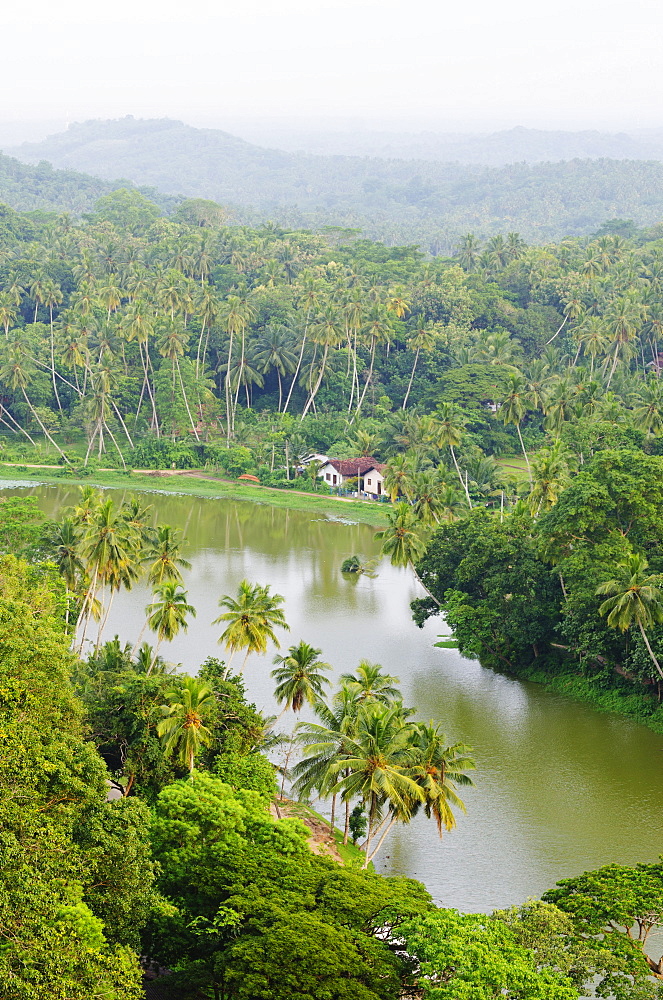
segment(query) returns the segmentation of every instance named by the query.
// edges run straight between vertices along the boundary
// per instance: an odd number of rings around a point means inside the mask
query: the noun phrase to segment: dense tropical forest
[[[534,247],[516,233],[484,240],[467,233],[448,257],[427,258],[415,246],[388,247],[339,229],[320,234],[271,225],[230,227],[224,207],[202,199],[186,199],[170,216],[138,190],[104,193],[83,218],[3,210],[0,222],[0,461],[49,466],[67,482],[111,468],[130,486],[134,469],[191,469],[222,477],[254,476],[263,484],[313,495],[328,491],[311,456],[371,457],[384,467],[383,554],[416,572],[426,595],[412,605],[416,622],[443,612],[461,652],[509,674],[556,684],[663,729],[663,565],[660,552],[663,408],[660,340],[663,249],[659,232],[616,222],[594,237]],[[279,775],[273,763],[280,727],[246,702],[241,677],[246,655],[271,651],[288,611],[266,581],[244,581],[236,594],[219,594],[219,637],[226,660],[208,659],[195,678],[177,672],[163,659],[163,642],[196,624],[187,596],[182,540],[167,524],[153,527],[146,505],[137,497],[122,503],[85,486],[77,503],[52,524],[23,498],[0,502],[0,777],[4,863],[0,877],[0,983],[7,1000],[83,1000],[140,997],[140,957],[179,998],[366,1000],[377,998],[578,998],[591,982],[598,996],[656,997],[663,965],[642,950],[663,918],[662,864],[611,866],[563,880],[540,900],[486,916],[434,907],[423,886],[413,880],[381,877],[370,866],[393,827],[423,813],[442,831],[453,826],[473,769],[473,751],[404,704],[394,678],[366,660],[352,666],[332,693],[314,636],[298,637],[275,657],[276,699],[295,717],[307,701],[317,721],[297,725]],[[101,641],[113,598],[141,578],[154,588],[143,631],[127,645]],[[311,851],[311,828],[296,807],[319,795],[340,817],[333,855]]]
[[[344,226],[359,229],[368,237],[392,244],[417,244],[432,255],[451,253],[460,236],[470,230],[485,238],[514,230],[533,243],[592,234],[609,218],[633,219],[638,226],[655,225],[663,214],[663,165],[652,156],[651,160],[609,158],[609,150],[599,159],[571,158],[563,162],[523,163],[515,150],[510,162],[498,167],[427,159],[404,159],[402,150],[390,158],[307,154],[260,147],[219,130],[194,128],[169,119],[142,120],[129,117],[114,121],[92,121],[71,125],[67,131],[10,151],[19,159],[38,166],[38,175],[29,179],[30,198],[41,185],[46,200],[39,204],[29,201],[6,179],[21,170],[20,165],[5,161],[0,180],[0,197],[16,208],[48,208],[75,213],[92,207],[93,199],[82,210],[81,195],[73,191],[70,170],[82,171],[118,186],[118,178],[127,178],[134,184],[157,188],[168,196],[209,198],[230,207],[235,223],[258,225],[267,217],[290,229]],[[65,170],[60,197],[56,198],[56,177],[45,178],[45,161]],[[80,186],[91,190],[101,182],[89,177]]]
[[[287,629],[286,607],[268,585],[242,582],[236,595],[220,595],[219,638],[229,660],[207,659],[196,677],[174,672],[159,654],[159,646],[196,616],[181,583],[188,565],[179,552],[182,539],[166,525],[151,526],[150,508],[135,497],[119,504],[87,487],[57,523],[44,521],[33,499],[5,498],[0,505],[0,680],[0,775],[3,863],[0,879],[0,983],[6,1000],[89,1000],[168,996],[182,1000],[272,998],[393,1000],[407,995],[433,999],[507,996],[517,1000],[574,1000],[593,982],[599,996],[655,999],[663,960],[642,952],[652,930],[662,921],[663,871],[661,864],[612,865],[562,881],[541,900],[482,916],[435,907],[420,882],[379,876],[370,865],[395,823],[406,824],[421,810],[442,830],[452,828],[473,763],[468,747],[447,742],[438,725],[417,722],[402,701],[394,678],[364,660],[331,693],[320,651],[302,639],[274,658],[275,699],[295,716],[310,701],[317,721],[299,724],[288,738],[246,702],[236,653],[263,652],[278,642],[273,629]],[[156,589],[135,645],[99,641],[110,599],[145,574]],[[310,812],[282,795],[287,777],[303,802],[313,793],[343,804],[343,831],[311,843]],[[278,785],[272,751],[284,742],[288,748]],[[81,655],[88,628],[94,641]],[[287,773],[294,747],[300,759]],[[623,933],[635,923],[638,935]]]

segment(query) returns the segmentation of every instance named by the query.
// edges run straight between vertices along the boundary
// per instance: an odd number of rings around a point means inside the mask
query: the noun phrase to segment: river
[[[219,613],[218,596],[234,592],[241,578],[268,584],[286,598],[286,616],[291,627],[283,645],[303,639],[322,649],[322,658],[333,664],[335,676],[352,670],[363,657],[400,678],[405,704],[416,706],[419,717],[442,722],[450,741],[463,741],[475,747],[475,788],[463,791],[468,814],[459,816],[457,828],[439,841],[434,823],[422,817],[390,834],[378,867],[384,873],[408,875],[424,882],[438,904],[468,911],[488,911],[539,895],[559,879],[608,862],[653,861],[663,851],[663,814],[660,789],[663,766],[663,737],[620,717],[598,713],[584,705],[482,668],[478,662],[463,659],[456,650],[434,648],[437,635],[446,631],[442,619],[431,619],[421,631],[411,622],[408,602],[420,592],[413,575],[382,561],[376,578],[344,579],[338,570],[343,559],[352,554],[378,555],[373,528],[314,515],[248,503],[163,494],[141,495],[153,505],[156,519],[184,530],[191,570],[185,572],[185,585],[198,615],[188,632],[162,648],[165,656],[193,674],[208,655],[223,656],[217,641],[221,628],[210,623]],[[116,597],[106,633],[132,642],[140,629],[150,594],[143,585]],[[245,676],[249,698],[268,714],[275,713],[270,655],[249,658]],[[50,517],[79,496],[75,487],[30,486],[11,491],[35,494]],[[292,717],[283,716],[283,727],[292,725]]]

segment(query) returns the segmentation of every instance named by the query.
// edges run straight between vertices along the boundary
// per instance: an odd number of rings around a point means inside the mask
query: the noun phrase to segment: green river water
[[[450,741],[462,740],[474,746],[477,763],[476,787],[465,792],[467,814],[459,817],[457,829],[439,841],[434,823],[421,818],[391,834],[378,867],[385,873],[409,875],[424,881],[438,904],[481,912],[537,896],[561,878],[608,862],[653,861],[663,850],[663,815],[660,790],[663,771],[663,737],[620,717],[598,713],[589,707],[495,673],[461,657],[456,650],[433,648],[437,635],[447,631],[441,618],[419,630],[410,620],[409,603],[420,591],[411,573],[380,563],[377,578],[343,579],[338,568],[349,554],[378,555],[372,527],[249,503],[162,494],[148,495],[158,521],[183,529],[186,537],[185,555],[193,564],[184,581],[198,614],[188,633],[162,649],[165,656],[192,673],[208,655],[223,655],[216,641],[221,628],[212,625],[220,594],[233,593],[241,579],[270,584],[273,590],[284,595],[291,632],[283,637],[288,645],[303,639],[320,648],[336,674],[353,670],[361,657],[378,663],[400,679],[405,702],[416,707],[420,717],[442,721]],[[133,641],[142,624],[149,591],[139,586],[117,597],[105,635]],[[272,698],[271,657],[249,657],[245,678],[250,699],[269,714],[278,711]],[[48,516],[78,498],[77,487],[28,486],[18,492],[36,494]],[[284,715],[283,725],[288,728],[293,718]]]

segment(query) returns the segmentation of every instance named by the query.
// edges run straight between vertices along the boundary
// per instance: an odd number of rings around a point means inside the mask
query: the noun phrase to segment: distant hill
[[[57,167],[80,170],[108,181],[119,176],[175,196],[209,198],[232,207],[237,222],[270,218],[292,227],[348,226],[362,229],[368,236],[392,243],[418,243],[433,252],[447,252],[464,232],[473,231],[480,235],[517,230],[532,243],[595,232],[607,219],[632,218],[637,225],[651,225],[663,219],[663,164],[657,161],[602,159],[573,159],[565,162],[519,163],[498,167],[395,158],[314,155],[260,147],[219,130],[194,128],[177,121],[125,119],[110,121],[91,121],[74,125],[40,143],[22,145],[13,152],[29,164],[47,160]]]
[[[355,128],[322,130],[312,127],[248,122],[236,130],[249,141],[293,152],[303,152],[320,155],[348,155],[386,158],[419,159],[478,165],[499,166],[515,163],[557,162],[575,159],[601,159],[663,160],[663,130],[651,130],[645,133],[610,133],[593,130],[576,131],[542,130],[520,127],[489,133],[475,134],[439,132],[429,130],[416,132]]]
[[[66,212],[77,215],[89,212],[100,197],[120,187],[134,187],[131,180],[108,181],[73,170],[54,169],[49,162],[39,162],[35,165],[29,165],[12,157],[0,154],[0,203],[4,203],[18,211],[33,211],[38,210],[61,213]],[[142,192],[166,212],[175,205],[177,200],[170,196],[164,196],[155,190],[141,188]]]

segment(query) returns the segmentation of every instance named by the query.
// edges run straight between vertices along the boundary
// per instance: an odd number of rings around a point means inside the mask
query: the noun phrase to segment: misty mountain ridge
[[[430,160],[492,166],[501,166],[518,162],[532,163],[601,158],[647,160],[663,158],[663,129],[632,133],[622,132],[613,133],[596,130],[545,130],[520,126],[488,133],[445,132],[428,129],[416,132],[400,132],[382,129],[340,128],[322,129],[251,123],[241,126],[238,122],[236,130],[249,141],[289,151],[323,155],[343,155]]]
[[[167,196],[207,198],[231,207],[234,221],[252,223],[271,219],[293,228],[340,226],[358,228],[367,236],[390,243],[417,243],[432,253],[447,252],[464,232],[473,231],[482,236],[517,231],[527,240],[537,243],[593,233],[608,219],[633,219],[637,226],[653,225],[663,219],[663,163],[656,160],[579,157],[557,163],[550,157],[538,163],[517,162],[504,166],[395,157],[320,155],[258,146],[222,130],[196,128],[171,119],[125,119],[77,123],[39,143],[24,144],[13,151],[20,160],[34,165],[46,160],[58,168],[79,171],[119,186],[118,178],[128,178],[136,186],[153,188]],[[550,133],[526,129],[514,129],[488,137],[494,149],[542,146],[554,135],[570,136],[587,146],[594,135],[614,143],[630,141],[632,137],[599,133]],[[655,143],[658,132],[646,136],[648,143]]]

